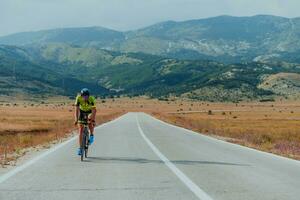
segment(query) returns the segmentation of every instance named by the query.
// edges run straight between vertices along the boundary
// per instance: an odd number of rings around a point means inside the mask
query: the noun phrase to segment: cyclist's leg
[[[89,140],[89,144],[93,144],[94,140],[94,133],[95,121],[95,117],[96,111],[94,108],[91,113],[90,113],[88,117],[89,119],[89,126],[88,124],[89,128],[90,136]]]
[[[89,144],[93,144],[94,140],[94,124],[92,123],[89,124],[89,131],[90,129],[89,133],[90,131]]]
[[[84,119],[84,113],[80,110],[78,125],[79,141],[78,139],[79,143],[79,147],[81,147],[82,137],[84,127],[82,123],[82,122]]]
[[[89,126],[90,134],[92,134],[93,136],[94,132],[94,126],[95,126],[94,122],[90,123]]]
[[[94,120],[95,122],[96,112],[97,112],[95,108],[91,110],[93,111],[92,112],[91,116],[92,120]]]
[[[81,147],[82,137],[84,126],[81,124],[79,124],[78,126],[79,130],[78,128],[79,136],[79,147]]]
[[[79,123],[78,125],[79,139],[78,138],[79,143],[79,147],[77,151],[77,155],[82,155],[82,150],[81,146],[83,133],[84,126],[83,125]]]
[[[89,118],[91,121],[91,123],[89,125],[89,129],[91,134],[93,135],[94,134],[95,120],[96,113],[96,109],[93,109],[91,113],[90,115],[89,113]]]

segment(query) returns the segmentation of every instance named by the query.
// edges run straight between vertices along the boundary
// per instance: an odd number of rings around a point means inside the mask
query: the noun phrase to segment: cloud
[[[175,20],[179,21],[198,18],[203,18],[222,15],[246,16],[260,14],[269,14],[290,17],[294,17],[298,16],[300,4],[300,0],[0,0],[0,35],[16,32],[55,28],[60,27],[99,26],[109,27],[118,30],[128,30],[140,28],[155,23],[167,20]]]

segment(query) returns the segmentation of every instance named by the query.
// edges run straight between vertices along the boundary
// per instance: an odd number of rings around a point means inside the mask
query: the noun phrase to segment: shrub
[[[276,100],[273,98],[268,98],[259,100],[261,102],[274,102]]]

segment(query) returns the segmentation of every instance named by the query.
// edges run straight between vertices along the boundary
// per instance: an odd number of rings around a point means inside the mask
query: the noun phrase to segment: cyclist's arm
[[[92,97],[92,104],[91,102],[92,106],[91,105],[92,113],[92,120],[95,121],[96,115],[96,110],[97,112],[96,107],[96,101],[95,97]]]
[[[76,106],[75,109],[75,121],[77,122],[79,118],[80,109],[79,106]]]
[[[80,110],[79,95],[76,97],[75,104],[75,114],[74,115],[76,123],[77,122],[79,118]]]
[[[97,110],[95,106],[93,109],[92,107],[92,112],[94,115],[95,117]]]

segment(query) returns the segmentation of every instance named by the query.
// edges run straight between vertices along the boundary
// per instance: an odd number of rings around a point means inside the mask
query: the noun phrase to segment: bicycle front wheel
[[[82,135],[81,146],[81,160],[82,162],[85,154],[85,152],[86,148],[85,150],[86,144],[86,138],[85,129]]]
[[[84,150],[85,154],[85,158],[87,158],[88,154],[89,142],[89,134],[88,129],[85,134],[85,139],[86,137],[85,142],[86,142],[85,145],[85,152]]]

